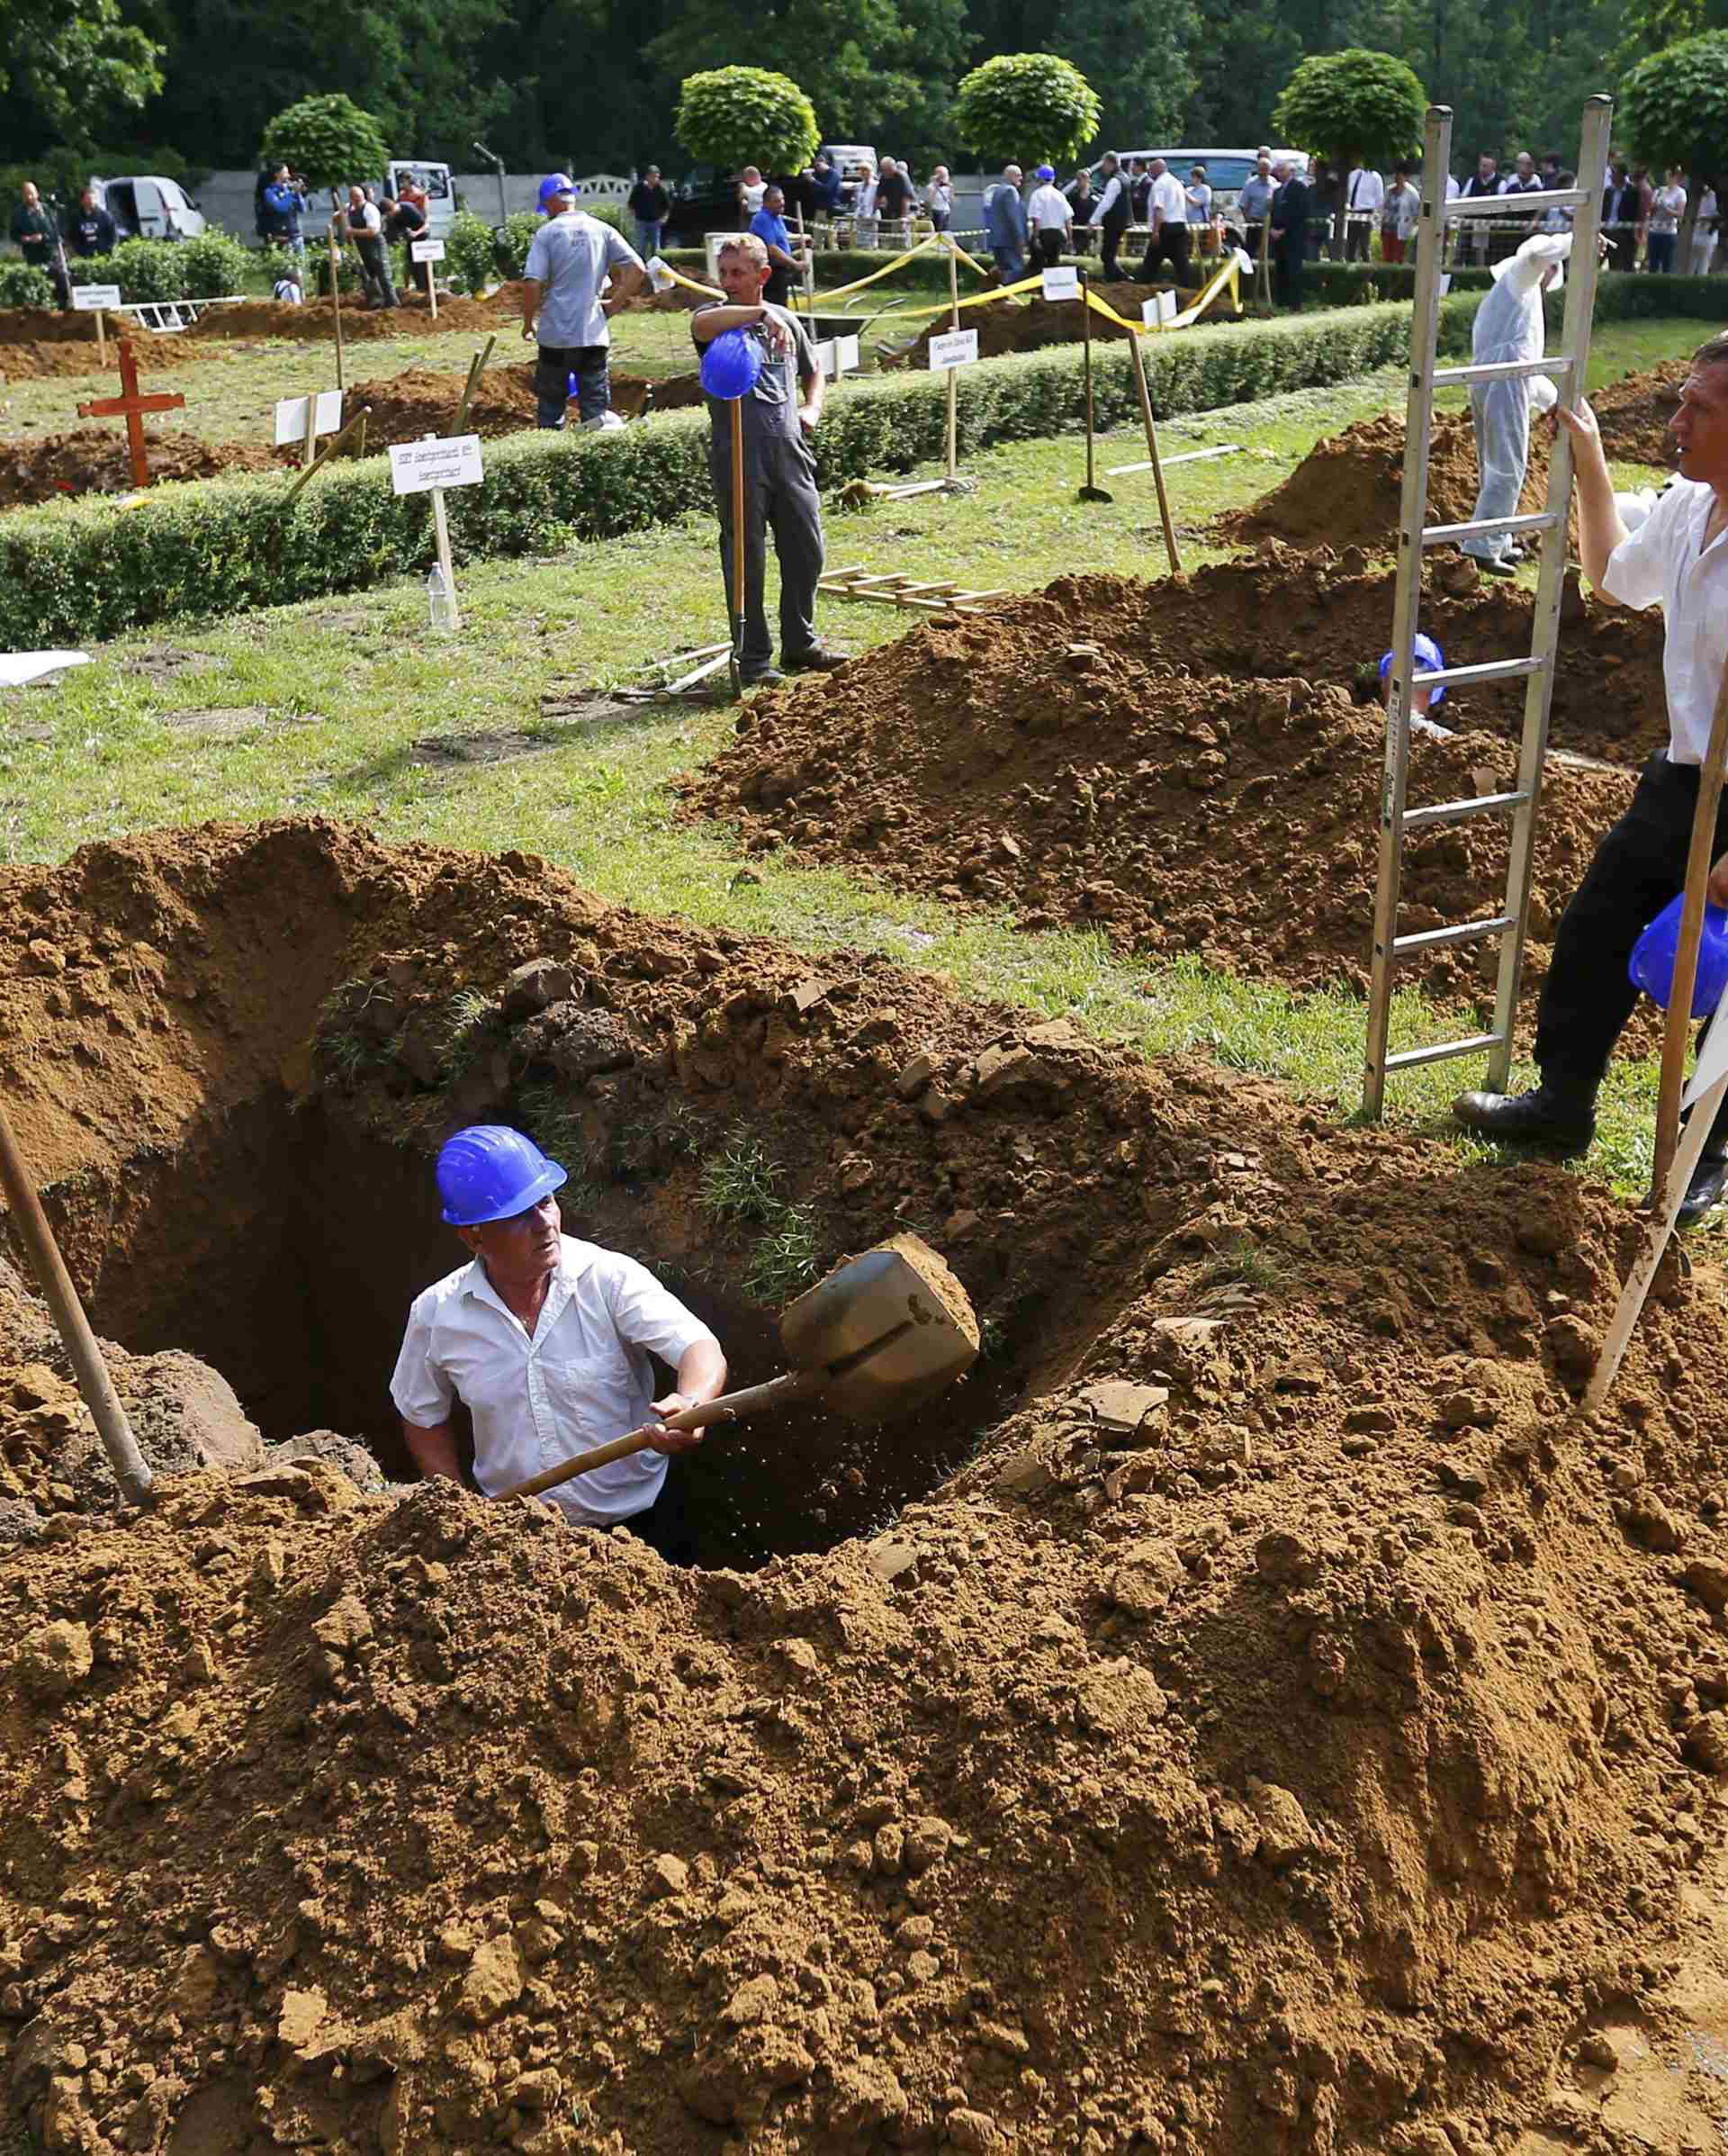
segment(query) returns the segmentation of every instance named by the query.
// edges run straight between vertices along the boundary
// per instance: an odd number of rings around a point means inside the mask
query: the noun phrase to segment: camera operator
[[[262,229],[266,247],[282,246],[297,262],[304,259],[304,246],[301,221],[307,202],[307,184],[302,176],[292,174],[286,164],[278,165],[262,195]]]

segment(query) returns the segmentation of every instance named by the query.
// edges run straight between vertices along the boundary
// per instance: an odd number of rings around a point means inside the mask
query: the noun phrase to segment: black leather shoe
[[[1719,1205],[1728,1186],[1728,1159],[1706,1156],[1700,1159],[1676,1217],[1676,1228],[1686,1230],[1696,1225]]]
[[[1594,1110],[1573,1095],[1562,1094],[1544,1085],[1528,1092],[1516,1096],[1483,1091],[1464,1092],[1453,1103],[1454,1118],[1468,1128],[1501,1141],[1546,1146],[1569,1155],[1586,1152],[1595,1135]]]
[[[741,672],[740,684],[742,690],[747,692],[760,689],[778,687],[784,685],[788,675],[772,665],[752,672]]]
[[[833,671],[847,663],[850,655],[817,644],[800,654],[782,654],[781,663],[786,672],[821,672]]]

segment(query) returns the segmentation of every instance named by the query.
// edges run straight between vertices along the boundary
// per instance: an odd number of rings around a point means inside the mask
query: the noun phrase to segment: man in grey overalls
[[[806,330],[790,313],[762,298],[770,271],[767,251],[760,239],[747,234],[725,240],[718,255],[719,277],[727,299],[698,309],[691,317],[693,338],[701,348],[724,331],[740,328],[763,347],[763,365],[753,388],[742,401],[745,499],[745,623],[741,657],[742,677],[748,686],[772,686],[785,678],[775,667],[764,603],[766,536],[771,527],[779,572],[780,664],[786,672],[832,670],[844,659],[818,642],[814,621],[815,593],[825,556],[814,460],[808,441],[822,416],[824,387],[821,366]],[[731,592],[732,500],[730,402],[710,396],[710,472],[721,528],[721,555],[727,592]]]

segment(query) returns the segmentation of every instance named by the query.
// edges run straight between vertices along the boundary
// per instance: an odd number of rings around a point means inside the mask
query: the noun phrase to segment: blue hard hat
[[[1441,672],[1444,666],[1444,655],[1438,645],[1426,634],[1418,633],[1414,639],[1414,657],[1418,668],[1426,672]],[[1382,655],[1379,663],[1379,678],[1383,684],[1390,670],[1394,654],[1390,650]],[[1444,700],[1446,693],[1446,684],[1441,683],[1432,693],[1430,708],[1436,707]]]
[[[1628,973],[1633,983],[1666,1009],[1671,996],[1685,893],[1674,898],[1644,929],[1632,954]],[[1696,1019],[1714,1012],[1728,985],[1728,910],[1706,903],[1690,1014]]]
[[[763,358],[761,346],[741,327],[723,331],[707,343],[700,362],[700,381],[706,394],[728,401],[738,401],[752,390],[761,372]]]
[[[439,1150],[435,1172],[446,1224],[470,1227],[508,1218],[527,1210],[567,1181],[567,1170],[547,1158],[529,1138],[508,1125],[475,1125],[458,1132]]]
[[[1054,167],[1048,164],[1041,164],[1035,170],[1035,178],[1041,182],[1053,181],[1055,176]]]
[[[567,174],[554,173],[543,179],[538,189],[538,206],[544,213],[552,199],[559,195],[569,195],[573,198],[577,191],[574,183]]]

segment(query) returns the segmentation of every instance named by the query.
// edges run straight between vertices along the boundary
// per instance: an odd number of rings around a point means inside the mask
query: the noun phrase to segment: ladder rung
[[[1412,676],[1412,687],[1416,690],[1446,684],[1481,683],[1495,680],[1525,677],[1544,671],[1550,662],[1544,657],[1534,655],[1528,657],[1469,664],[1428,672],[1417,672]]]
[[[1402,1051],[1386,1058],[1384,1067],[1388,1072],[1412,1068],[1494,1049],[1503,1043],[1504,1036],[1497,1033],[1488,1033],[1438,1045]]]
[[[1558,356],[1532,360],[1472,364],[1436,370],[1430,378],[1435,386],[1499,380],[1510,380],[1546,374],[1560,380],[1570,376],[1575,364],[1570,356]]]
[[[1526,805],[1531,798],[1529,792],[1515,790],[1464,798],[1406,811],[1402,819],[1403,828],[1408,829],[1454,821],[1462,821],[1480,815],[1509,812]]]
[[[1515,916],[1504,915],[1489,919],[1394,938],[1391,948],[1392,957],[1397,961],[1431,951],[1480,941],[1503,933],[1515,925]]]
[[[1457,197],[1443,205],[1446,220],[1499,215],[1518,221],[1534,213],[1551,208],[1580,206],[1591,199],[1591,190],[1575,187],[1570,189],[1546,190],[1514,195]]]
[[[1544,531],[1555,528],[1560,520],[1556,513],[1545,511],[1521,514],[1503,519],[1473,520],[1424,528],[1421,535],[1423,546],[1459,541],[1467,537],[1496,532],[1508,533]]]

